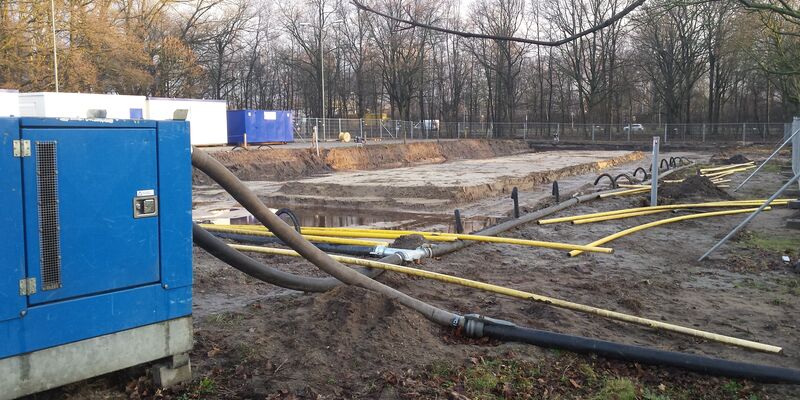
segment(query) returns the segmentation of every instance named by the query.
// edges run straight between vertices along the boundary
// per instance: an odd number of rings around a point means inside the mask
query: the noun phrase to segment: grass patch
[[[208,322],[214,325],[225,327],[231,327],[239,325],[244,318],[245,317],[241,314],[230,312],[222,312],[224,313],[213,314],[208,316],[207,319]]]
[[[758,399],[761,389],[748,382],[681,374],[665,375],[662,369],[578,355],[568,352],[547,352],[538,360],[520,359],[512,353],[502,356],[473,356],[464,364],[456,364],[452,360],[438,361],[428,365],[422,373],[409,376],[397,376],[387,383],[393,385],[401,398],[405,393],[414,398],[460,398],[453,393],[471,399],[528,399],[549,398],[558,399],[579,398],[591,400],[683,400],[706,399]]]
[[[630,379],[624,378],[614,378],[612,379],[607,379],[600,390],[593,398],[596,400],[636,400],[636,386]]]
[[[796,235],[777,235],[758,232],[747,232],[742,234],[738,241],[743,247],[758,249],[769,252],[785,254],[792,256],[797,256],[800,249],[800,236]]]

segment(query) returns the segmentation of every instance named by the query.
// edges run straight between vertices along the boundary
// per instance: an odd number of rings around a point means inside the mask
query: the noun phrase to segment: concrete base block
[[[152,369],[152,374],[155,385],[164,388],[173,386],[180,383],[192,380],[191,365],[188,354],[189,353],[183,353],[172,357],[168,362],[155,365]]]
[[[169,368],[160,375],[163,382],[175,382],[185,377],[192,378],[187,353],[192,349],[192,318],[189,316],[106,335],[21,355],[0,359],[0,400],[8,400],[50,389],[156,360],[167,359]]]

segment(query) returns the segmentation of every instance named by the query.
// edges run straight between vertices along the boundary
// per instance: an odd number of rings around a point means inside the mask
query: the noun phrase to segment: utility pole
[[[59,91],[59,82],[58,65],[57,42],[56,32],[55,17],[55,0],[51,0],[51,24],[53,40],[53,54],[54,60],[53,62],[54,66],[55,88],[55,92],[58,93]]]
[[[321,97],[322,134],[324,139],[326,139],[326,113],[325,94],[324,51],[323,47],[325,30],[325,25],[323,4],[320,2],[319,15],[319,29],[318,42],[320,62]],[[344,20],[337,20],[331,21],[331,24],[342,23],[344,22]],[[300,26],[311,26],[311,23],[299,23]]]

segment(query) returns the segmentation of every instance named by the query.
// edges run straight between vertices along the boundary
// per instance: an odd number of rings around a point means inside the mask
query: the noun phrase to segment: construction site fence
[[[330,118],[297,118],[294,125],[296,141],[312,140],[315,130],[322,141],[338,140],[340,133],[347,132],[351,138],[362,138],[366,140],[474,139],[521,139],[541,141],[620,142],[651,142],[654,136],[658,136],[663,143],[772,143],[790,135],[791,123],[768,123],[754,122],[744,123],[638,124],[586,124],[523,122],[511,123],[477,122],[449,122]]]

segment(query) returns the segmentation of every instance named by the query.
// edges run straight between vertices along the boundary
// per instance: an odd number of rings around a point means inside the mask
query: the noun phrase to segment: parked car
[[[630,129],[631,132],[644,132],[645,130],[642,124],[631,124],[630,125],[626,125],[623,127],[623,131],[626,132]]]

